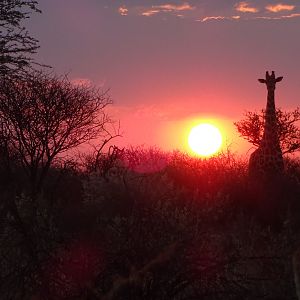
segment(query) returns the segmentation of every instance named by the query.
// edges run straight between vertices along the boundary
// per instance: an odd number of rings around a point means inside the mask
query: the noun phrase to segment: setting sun
[[[222,136],[219,129],[213,125],[207,123],[203,123],[192,128],[189,135],[188,140],[189,145],[193,152],[199,155],[204,156],[210,156],[216,153],[220,148],[222,144]]]

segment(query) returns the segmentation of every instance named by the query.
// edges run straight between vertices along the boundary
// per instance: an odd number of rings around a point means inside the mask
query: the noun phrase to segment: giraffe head
[[[276,87],[276,83],[281,81],[284,78],[282,77],[278,77],[276,78],[274,70],[270,76],[268,71],[267,70],[266,74],[266,78],[264,79],[259,79],[258,78],[259,82],[264,83],[267,85],[267,89],[270,91],[274,91]]]

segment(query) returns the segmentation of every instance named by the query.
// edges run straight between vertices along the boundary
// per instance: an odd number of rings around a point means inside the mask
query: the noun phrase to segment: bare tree
[[[300,120],[300,108],[296,108],[295,110],[288,112],[282,111],[281,109],[277,109],[276,111],[278,126],[278,133],[281,147],[283,154],[292,153],[300,150],[300,129],[297,124]],[[264,122],[264,117],[265,111],[261,110],[260,112],[252,112],[248,111],[244,114],[245,118],[239,121],[234,123],[241,137],[245,139],[256,147],[258,147],[262,138],[263,134]]]
[[[32,62],[31,54],[35,53],[38,48],[39,48],[37,40],[30,36],[28,32],[22,23],[25,19],[29,18],[30,14],[34,12],[41,12],[37,7],[37,1],[29,0],[1,0],[0,3],[0,75],[15,75],[29,67]]]
[[[105,91],[86,85],[75,85],[70,82],[67,77],[58,77],[54,75],[48,75],[41,73],[34,73],[18,79],[3,78],[0,84],[0,120],[2,120],[3,133],[9,136],[8,141],[11,151],[16,152],[22,165],[30,179],[30,185],[33,196],[41,189],[46,175],[54,159],[69,150],[93,139],[106,140],[109,135],[108,125],[112,123],[104,108],[113,102]]]

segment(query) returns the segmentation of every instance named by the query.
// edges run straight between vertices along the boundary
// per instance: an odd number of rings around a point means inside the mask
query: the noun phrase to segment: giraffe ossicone
[[[282,81],[283,77],[276,77],[274,71],[272,71],[271,76],[267,70],[265,79],[259,79],[259,82],[266,84],[267,90],[267,102],[265,114],[265,120],[263,136],[259,146],[255,151],[251,154],[249,162],[249,175],[253,178],[259,180],[263,178],[267,179],[271,179],[283,173],[284,167],[282,152],[280,145],[278,133],[278,126],[276,113],[275,100],[275,94],[276,84],[281,81]]]

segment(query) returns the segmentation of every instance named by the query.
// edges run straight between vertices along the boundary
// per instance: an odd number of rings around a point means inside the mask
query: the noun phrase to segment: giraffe
[[[268,71],[265,79],[259,79],[259,83],[265,83],[267,87],[268,93],[267,98],[267,102],[265,114],[265,118],[264,131],[262,139],[258,148],[251,154],[249,162],[249,176],[254,179],[258,180],[265,179],[271,179],[278,176],[283,172],[284,166],[282,152],[280,147],[277,126],[277,119],[276,114],[274,94],[275,94],[276,83],[281,81],[283,77],[276,77],[273,70],[270,76]]]

